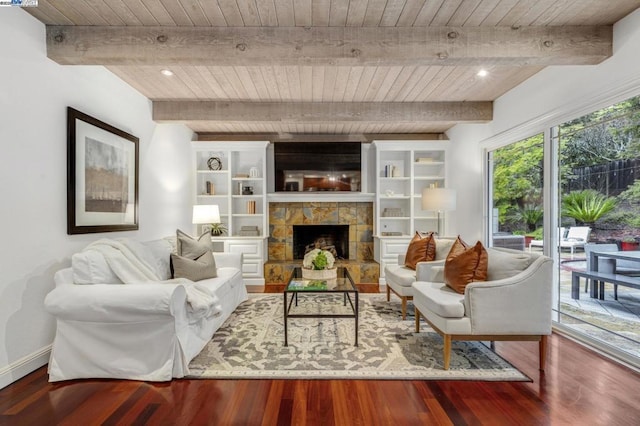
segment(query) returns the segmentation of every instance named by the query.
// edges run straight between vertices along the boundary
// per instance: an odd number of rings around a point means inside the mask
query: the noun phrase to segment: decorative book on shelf
[[[210,181],[206,181],[205,188],[205,194],[208,195],[215,195],[215,188],[214,183]]]
[[[254,200],[249,200],[251,201],[247,201],[246,207],[248,215],[249,214],[255,214],[256,212],[256,201]]]
[[[252,226],[248,225],[246,226],[242,226],[239,233],[240,236],[259,236],[260,232],[258,226]]]
[[[402,232],[396,231],[384,231],[380,233],[382,234],[380,235],[385,236],[401,236],[403,235]]]
[[[382,215],[384,217],[402,217],[405,215],[404,214],[401,208],[384,208]]]

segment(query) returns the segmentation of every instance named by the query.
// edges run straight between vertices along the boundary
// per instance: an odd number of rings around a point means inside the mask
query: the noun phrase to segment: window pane
[[[513,248],[523,250],[528,248],[532,241],[541,247],[543,216],[543,133],[511,144],[492,151],[489,156],[490,183],[491,193],[490,205],[492,206],[491,219],[492,233],[491,246]]]
[[[633,356],[640,357],[640,289],[634,287],[633,282],[640,286],[640,252],[637,244],[640,240],[640,96],[559,125],[555,142],[559,149],[560,225],[565,231],[564,239],[560,239],[560,288],[559,321],[579,332]],[[577,275],[574,271],[594,273],[594,267],[589,256],[591,252],[614,252],[626,249],[634,250],[630,256],[638,256],[638,261],[618,260],[603,257],[598,260],[598,273],[624,274],[623,280],[631,284],[614,286],[610,281],[600,285],[582,278],[572,288],[572,277]]]

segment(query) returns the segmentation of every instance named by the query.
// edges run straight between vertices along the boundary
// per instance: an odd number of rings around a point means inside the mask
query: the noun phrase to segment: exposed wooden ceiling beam
[[[153,119],[158,122],[177,121],[266,122],[289,123],[356,122],[401,123],[428,122],[486,122],[492,119],[492,102],[442,102],[404,103],[394,102],[380,103],[366,102],[334,103],[292,102],[288,103],[270,102],[164,101],[153,101]]]
[[[423,133],[401,134],[309,134],[283,133],[235,133],[233,134],[225,133],[198,132],[198,141],[262,141],[267,140],[273,142],[370,142],[374,140],[391,140],[395,141],[418,140],[433,140],[435,141],[446,140],[446,135],[442,133]]]
[[[47,26],[47,56],[60,64],[95,65],[239,65],[247,66],[275,64],[282,65],[334,65],[347,66],[387,64],[392,65],[531,65],[569,65],[596,64],[612,55],[612,26],[474,27],[211,27]]]

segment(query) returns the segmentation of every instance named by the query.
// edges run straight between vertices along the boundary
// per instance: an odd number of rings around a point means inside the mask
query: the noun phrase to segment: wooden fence
[[[572,173],[563,189],[563,193],[586,189],[594,189],[608,196],[617,196],[633,184],[636,179],[640,179],[640,158],[635,159],[617,160],[603,164],[573,169]]]

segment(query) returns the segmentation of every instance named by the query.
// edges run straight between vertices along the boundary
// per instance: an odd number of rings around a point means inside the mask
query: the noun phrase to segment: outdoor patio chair
[[[569,248],[571,252],[571,257],[573,260],[575,249],[582,246],[583,250],[585,245],[588,241],[590,236],[591,228],[589,227],[580,226],[576,227],[570,227],[566,237],[560,239],[560,248]]]
[[[529,244],[528,248],[530,252],[531,251],[531,247],[538,247],[542,248],[544,245],[544,240],[532,240]],[[558,230],[558,235],[559,240],[562,240],[566,231],[566,227],[559,227]]]

